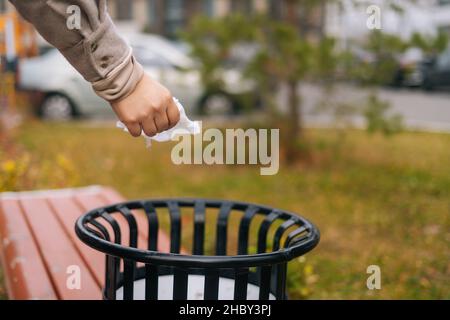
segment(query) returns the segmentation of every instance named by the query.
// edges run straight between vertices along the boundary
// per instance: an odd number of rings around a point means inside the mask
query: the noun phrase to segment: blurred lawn
[[[15,139],[23,149],[19,153],[29,154],[21,157],[24,169],[12,182],[17,189],[53,188],[97,184],[113,186],[128,198],[163,197],[208,197],[241,200],[264,204],[297,212],[312,220],[321,229],[322,239],[318,247],[303,260],[295,261],[291,266],[289,286],[291,298],[303,297],[324,299],[389,298],[413,299],[450,298],[450,134],[405,133],[389,138],[368,135],[362,131],[348,131],[344,140],[338,140],[338,133],[332,130],[311,130],[306,133],[312,144],[312,157],[308,162],[289,168],[282,166],[278,175],[270,177],[259,176],[259,168],[244,166],[174,166],[170,160],[171,144],[155,144],[149,152],[141,139],[135,140],[113,128],[96,128],[83,124],[52,124],[30,123],[22,128]],[[380,265],[382,272],[382,290],[369,292],[366,287],[366,268],[373,264]],[[6,156],[0,154],[0,161],[6,161]]]

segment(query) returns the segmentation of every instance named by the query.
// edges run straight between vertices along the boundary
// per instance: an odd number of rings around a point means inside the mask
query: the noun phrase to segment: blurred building
[[[140,30],[145,29],[148,31],[168,36],[174,36],[177,30],[186,26],[193,16],[201,14],[213,17],[226,15],[228,12],[237,11],[248,13],[257,10],[265,10],[266,6],[267,0],[109,0],[109,11],[111,15],[121,28],[132,28]]]
[[[432,10],[433,21],[438,28],[446,32],[450,35],[450,0],[435,0],[435,3]]]
[[[307,10],[299,6],[297,1],[289,0],[108,0],[109,12],[121,31],[139,31],[143,30],[171,37],[175,36],[177,31],[187,26],[194,16],[201,14],[212,17],[220,17],[232,13],[238,12],[246,15],[258,13],[265,13],[270,15],[275,19],[286,20],[296,25],[307,34],[321,34],[325,21],[325,5],[315,6],[315,10]],[[0,0],[0,13],[7,11],[12,11],[13,6],[6,0]],[[324,5],[327,0],[316,0]]]
[[[212,17],[220,17],[235,12],[239,12],[247,15],[257,13],[266,13],[277,19],[288,20],[296,24],[303,30],[310,32],[322,33],[324,22],[324,10],[325,6],[320,6],[313,11],[302,10],[296,5],[291,5],[296,1],[284,0],[109,0],[109,10],[112,16],[121,28],[142,29],[167,36],[174,36],[178,30],[186,26],[193,17],[200,14]],[[323,0],[318,0],[322,3],[326,2]]]
[[[327,7],[327,13],[325,27],[327,34],[343,41],[352,40],[364,39],[371,30],[367,27],[367,23],[369,16],[367,10],[369,6],[374,5],[378,6],[381,10],[381,30],[384,32],[397,35],[405,39],[410,38],[413,33],[417,32],[426,35],[436,35],[438,31],[442,31],[450,33],[450,0],[419,0],[415,1],[405,0],[399,0],[395,2],[395,6],[392,6],[392,1],[386,0],[341,0],[339,4],[330,2]]]

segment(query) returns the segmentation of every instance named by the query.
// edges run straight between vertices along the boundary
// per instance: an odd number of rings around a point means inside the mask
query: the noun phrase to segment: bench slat
[[[41,250],[44,261],[54,284],[58,297],[64,300],[96,300],[102,297],[101,291],[89,270],[82,259],[79,255],[70,238],[65,232],[46,201],[42,199],[35,199],[25,198],[21,200],[22,207],[36,240],[38,246]],[[81,280],[81,289],[69,289],[67,285],[68,274],[66,273],[69,266],[78,266],[80,270]]]
[[[86,212],[95,208],[126,201],[114,188],[94,186],[85,188],[9,193],[0,194],[0,257],[2,261],[8,293],[10,299],[76,299],[93,300],[102,298],[101,289],[104,283],[104,277],[105,259],[104,255],[90,248],[79,240],[75,234],[74,225],[77,218]],[[144,213],[136,212],[135,217],[139,227],[138,242],[138,248],[147,249],[148,223]],[[65,283],[70,276],[67,272],[67,266],[77,265],[81,272],[81,290],[70,290]],[[121,229],[122,235],[122,243],[128,246],[129,238],[129,229],[126,219],[120,215],[114,215]],[[163,231],[158,234],[158,249],[164,252],[170,252],[170,239]]]
[[[41,255],[38,248],[35,243],[22,211],[18,200],[9,200],[0,200],[0,228],[1,244],[0,249],[6,283],[10,299],[29,299],[52,300],[57,298],[46,269],[42,261]]]
[[[50,206],[58,219],[71,239],[90,271],[93,275],[97,283],[101,287],[103,287],[105,280],[105,258],[103,254],[91,248],[83,243],[76,235],[74,227],[76,220],[86,212],[78,206],[72,197],[60,197],[56,198],[50,198],[48,199]]]

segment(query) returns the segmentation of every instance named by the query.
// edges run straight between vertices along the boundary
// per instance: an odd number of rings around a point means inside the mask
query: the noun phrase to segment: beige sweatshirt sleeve
[[[143,75],[143,68],[133,57],[131,49],[117,33],[113,24],[107,12],[107,0],[10,0],[22,16],[35,26],[39,33],[51,44],[56,47],[87,81],[91,82],[95,92],[101,97],[109,101],[119,100],[124,98],[132,92]],[[80,28],[74,28],[68,22],[75,12],[80,12]]]

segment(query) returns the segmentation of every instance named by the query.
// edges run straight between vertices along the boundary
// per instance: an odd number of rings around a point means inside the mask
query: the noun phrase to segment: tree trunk
[[[288,23],[289,23],[295,27],[298,28],[299,24],[299,16],[298,12],[299,8],[298,0],[285,0],[286,15],[286,19]]]
[[[152,31],[156,33],[161,35],[165,35],[167,30],[166,29],[165,25],[166,9],[165,4],[163,0],[156,0],[155,3],[155,12],[154,14],[155,20],[152,27]]]
[[[189,0],[191,1],[186,1],[186,3],[184,5],[184,13],[185,25],[189,24],[188,23],[196,14],[201,13],[202,13],[202,9],[201,2],[198,0]]]
[[[301,137],[302,133],[302,123],[301,104],[301,100],[298,93],[298,81],[288,81],[288,98],[289,108],[288,117],[286,125],[287,125],[286,146],[286,159],[289,164],[295,162],[299,154],[298,142]]]

